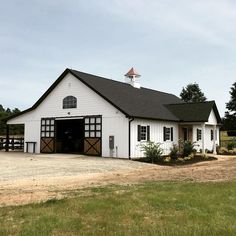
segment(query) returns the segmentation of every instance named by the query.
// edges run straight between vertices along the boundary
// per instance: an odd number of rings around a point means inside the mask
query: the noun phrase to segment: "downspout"
[[[129,142],[128,146],[129,144],[128,149],[129,147],[129,159],[131,159],[131,123],[134,119],[135,118],[130,118],[129,121],[128,138]]]

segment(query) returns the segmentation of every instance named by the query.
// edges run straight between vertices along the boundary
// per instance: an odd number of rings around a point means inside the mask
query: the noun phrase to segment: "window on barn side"
[[[163,140],[166,141],[173,141],[173,127],[163,127]]]
[[[150,126],[144,126],[138,125],[138,129],[137,131],[138,135],[137,139],[138,137],[138,141],[149,141],[150,139]]]
[[[44,138],[54,137],[55,133],[55,127],[54,129],[55,123],[55,122],[54,118],[42,118],[41,121],[41,137]]]
[[[68,96],[64,98],[63,101],[63,109],[76,108],[77,108],[77,101],[76,97],[72,96]]]
[[[202,140],[202,130],[198,129],[197,130],[197,141]]]
[[[101,138],[102,126],[102,121],[101,117],[85,117],[84,122],[85,120],[85,137],[87,138],[91,137],[89,138]]]

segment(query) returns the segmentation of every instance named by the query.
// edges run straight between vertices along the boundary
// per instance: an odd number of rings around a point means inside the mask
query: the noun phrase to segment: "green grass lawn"
[[[236,235],[236,182],[212,183],[176,182],[154,182],[136,185],[126,186],[113,186],[89,189],[78,191],[75,197],[70,199],[58,200],[52,200],[45,203],[36,204],[32,204],[24,206],[0,208],[0,235],[28,235],[32,236],[41,235],[117,235],[208,235]]]
[[[236,142],[236,137],[232,136],[228,136],[227,131],[221,131],[220,134],[221,146],[227,148],[228,143],[235,142]]]

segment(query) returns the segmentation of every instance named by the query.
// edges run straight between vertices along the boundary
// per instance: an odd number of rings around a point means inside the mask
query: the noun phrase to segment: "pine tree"
[[[184,88],[182,90],[180,94],[181,99],[186,102],[188,103],[195,102],[202,102],[206,101],[206,98],[204,94],[201,90],[198,84],[196,83],[192,83],[194,84],[189,84]]]
[[[226,107],[227,111],[225,112],[224,127],[227,130],[232,130],[236,131],[236,82],[235,82],[230,89],[230,96],[231,94],[230,100],[227,104],[226,102]]]

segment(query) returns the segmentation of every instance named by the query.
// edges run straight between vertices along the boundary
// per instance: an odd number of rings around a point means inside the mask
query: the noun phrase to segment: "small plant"
[[[151,141],[148,141],[148,142],[140,144],[141,149],[144,153],[145,157],[147,158],[149,162],[154,163],[161,161],[162,161],[163,157],[162,155],[163,153],[163,149],[159,146],[161,145],[160,143],[156,143]]]
[[[194,150],[195,144],[196,143],[188,140],[186,141],[180,141],[180,146],[181,154],[183,157],[187,157],[191,154],[195,154],[195,148]]]
[[[203,154],[202,157],[203,159],[208,160],[210,158],[205,154]]]
[[[174,143],[170,149],[170,154],[169,155],[172,160],[177,160],[180,154],[179,149],[179,147],[175,144]]]

